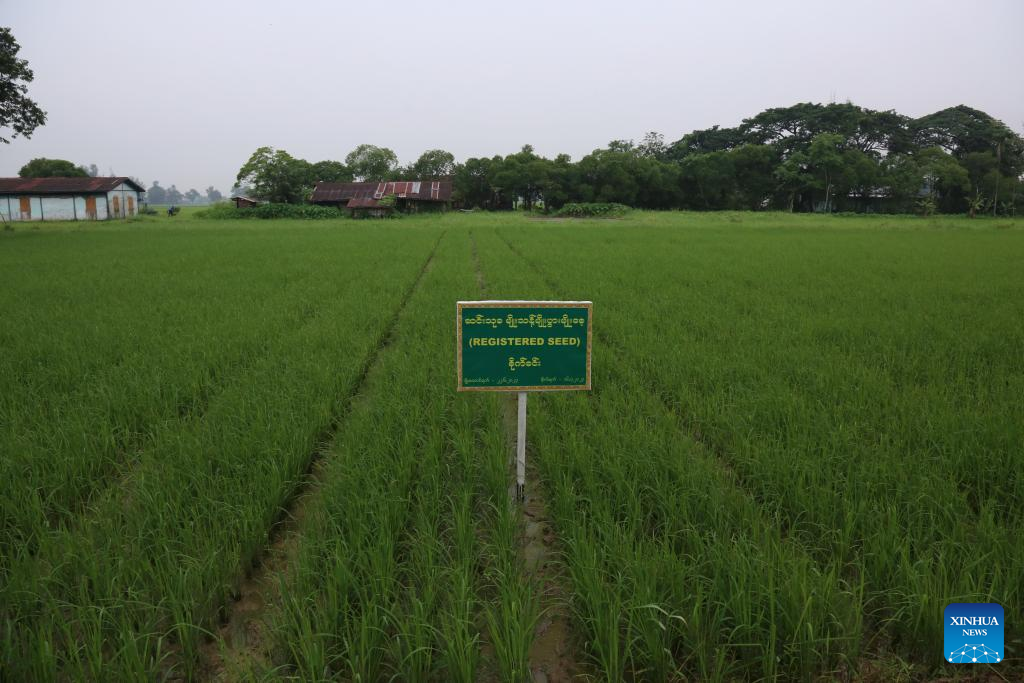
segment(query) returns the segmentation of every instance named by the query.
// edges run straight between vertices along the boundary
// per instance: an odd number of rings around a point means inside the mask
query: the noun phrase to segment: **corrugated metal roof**
[[[134,187],[137,191],[144,192],[145,188],[141,187],[134,181],[127,177],[50,177],[46,178],[0,178],[0,194],[53,194],[98,193],[107,192],[124,183]]]
[[[389,195],[422,201],[450,201],[452,193],[452,183],[449,179],[439,181],[405,181],[336,183],[338,182],[318,182],[311,197],[311,202],[339,203],[352,199],[377,199]]]

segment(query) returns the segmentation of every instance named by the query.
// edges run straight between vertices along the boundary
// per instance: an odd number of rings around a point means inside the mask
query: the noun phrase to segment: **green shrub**
[[[209,219],[242,219],[246,218],[273,219],[283,218],[312,220],[323,219],[334,219],[346,217],[346,213],[334,207],[304,204],[267,203],[250,208],[237,208],[229,202],[222,202],[196,213],[194,217]]]
[[[560,217],[585,218],[598,217],[602,218],[619,217],[626,215],[631,209],[627,206],[617,203],[568,203],[553,215]]]

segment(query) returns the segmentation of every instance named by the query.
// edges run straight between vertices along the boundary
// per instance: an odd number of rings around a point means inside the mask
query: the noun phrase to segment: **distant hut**
[[[236,208],[252,208],[258,206],[261,202],[259,200],[243,196],[236,196],[231,199],[235,204]]]
[[[315,204],[348,209],[354,217],[359,215],[382,217],[394,211],[406,213],[445,210],[450,206],[452,197],[452,182],[448,180],[418,181],[354,182],[349,183],[319,182],[314,189],[310,201]]]
[[[145,189],[129,177],[49,177],[45,178],[0,178],[0,216],[9,221],[86,220],[101,220],[134,216],[138,212]]]

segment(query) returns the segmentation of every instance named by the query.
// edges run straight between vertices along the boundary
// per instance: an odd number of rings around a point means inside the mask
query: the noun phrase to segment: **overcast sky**
[[[603,2],[449,0],[436,2],[243,2],[193,1],[105,3],[40,0],[0,0],[0,25],[10,26],[36,76],[28,92],[48,114],[48,122],[31,137],[0,146],[0,176],[12,176],[34,157],[64,158],[166,186],[230,189],[239,168],[257,146],[271,145],[308,160],[339,159],[362,142],[393,148],[404,164],[430,148],[445,148],[459,159],[514,152],[527,142],[546,157],[564,152],[576,159],[614,139],[640,139],[647,130],[661,131],[669,142],[696,128],[734,125],[768,107],[836,100],[918,116],[961,103],[986,111],[1019,132],[1024,128],[1024,3],[1020,0],[751,1]]]

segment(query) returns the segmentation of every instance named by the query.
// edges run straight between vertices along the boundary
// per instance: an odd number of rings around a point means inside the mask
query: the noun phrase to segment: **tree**
[[[35,158],[23,166],[19,171],[19,176],[23,178],[62,177],[88,177],[87,172],[70,161],[59,159]]]
[[[669,146],[665,152],[665,157],[679,162],[690,155],[729,150],[748,142],[747,137],[737,128],[721,128],[716,125],[711,128],[703,130],[695,130]]]
[[[858,149],[848,149],[843,152],[842,189],[844,195],[855,193],[860,197],[861,203],[866,210],[870,203],[872,194],[878,187],[882,181],[882,167],[874,155],[863,152]]]
[[[793,152],[774,170],[774,175],[778,183],[778,189],[785,195],[789,211],[793,212],[796,202],[796,197],[807,189],[813,183],[813,178],[808,170],[810,163],[808,156],[802,152]]]
[[[1004,147],[1009,156],[1019,158],[1024,148],[1024,141],[1003,123],[984,112],[963,105],[959,105],[919,118],[911,124],[918,143],[921,147],[938,146],[960,160],[972,152],[996,152],[998,147]]]
[[[221,192],[217,190],[212,186],[209,186],[206,190],[206,194],[207,198],[210,203],[214,203],[222,200],[223,196]]]
[[[769,201],[777,186],[777,182],[773,172],[779,161],[777,153],[773,147],[765,145],[746,144],[728,151],[735,174],[737,207],[750,210],[759,210]]]
[[[87,167],[81,164],[80,168],[90,177],[97,177],[99,174],[99,170],[97,164],[91,164]]]
[[[923,188],[940,209],[945,212],[960,212],[966,208],[968,193],[970,189],[970,178],[968,173],[956,159],[939,147],[931,147],[920,151],[915,156]]]
[[[34,74],[28,66],[27,60],[16,58],[20,48],[9,28],[0,27],[0,129],[10,128],[13,132],[9,138],[0,135],[0,142],[7,144],[19,135],[29,138],[35,129],[46,122],[46,113],[32,100],[27,95],[27,84],[33,80]]]
[[[398,164],[397,156],[392,150],[368,144],[360,144],[357,148],[348,154],[345,159],[345,163],[355,177],[362,181],[384,181],[393,173]]]
[[[825,196],[823,212],[831,212],[833,208],[832,200],[839,174],[843,168],[843,148],[844,139],[840,134],[826,133],[820,133],[813,138],[809,150],[810,170],[815,176],[817,188],[824,190]]]
[[[890,154],[882,160],[879,170],[879,185],[892,202],[894,210],[901,212],[910,212],[915,208],[914,204],[923,186],[922,174],[914,155],[908,154]]]
[[[454,170],[453,191],[454,197],[464,205],[469,207],[496,208],[495,193],[495,186],[493,181],[494,169],[503,161],[500,156],[493,159],[483,158],[468,158],[464,164],[458,165]]]
[[[349,168],[341,162],[337,161],[326,160],[312,164],[310,169],[311,175],[311,185],[319,181],[332,182],[348,182],[352,180],[352,174]]]
[[[655,131],[650,131],[645,136],[637,148],[637,152],[640,156],[657,159],[664,159],[667,153],[668,148],[662,134]]]
[[[527,211],[531,211],[535,202],[542,197],[543,188],[548,179],[547,168],[547,160],[543,159],[535,154],[532,146],[526,144],[519,153],[508,155],[498,166],[493,177],[493,182],[513,197],[521,197]]]
[[[452,175],[455,167],[454,156],[449,152],[438,149],[433,149],[424,152],[409,169],[410,174],[417,179],[435,179]]]
[[[191,187],[184,195],[185,199],[187,199],[190,203],[194,204],[202,195],[195,189]]]
[[[247,185],[241,185],[236,182],[231,188],[229,196],[233,198],[236,197],[254,197],[254,191],[252,187]]]
[[[152,204],[162,204],[167,203],[167,193],[166,189],[160,186],[158,181],[154,181],[153,186],[146,191],[147,201]]]
[[[728,208],[728,202],[735,190],[735,175],[731,155],[723,150],[706,154],[694,155],[685,159],[681,165],[682,180],[685,193],[694,198],[689,201],[692,207],[711,210]],[[699,197],[699,202],[694,201]]]
[[[240,169],[236,180],[238,185],[250,185],[255,196],[273,202],[296,203],[305,199],[314,181],[311,177],[312,173],[312,165],[303,160],[294,158],[283,150],[275,150],[271,147],[262,147],[257,149]]]
[[[183,197],[182,193],[173,184],[166,190],[165,197],[166,204],[178,204],[182,201]]]

